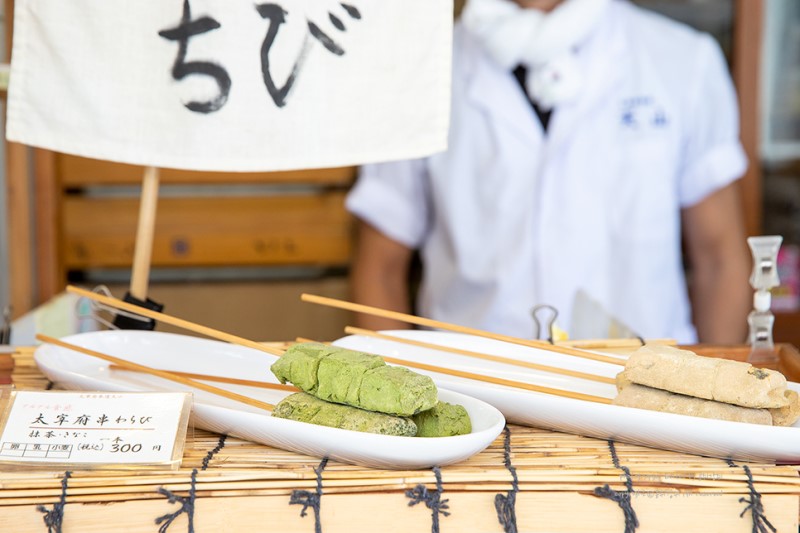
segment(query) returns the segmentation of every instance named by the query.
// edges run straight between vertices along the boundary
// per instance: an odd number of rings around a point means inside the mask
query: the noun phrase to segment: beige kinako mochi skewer
[[[789,426],[794,424],[800,417],[800,395],[796,392],[792,390],[787,390],[785,394],[789,402],[789,405],[779,408],[771,408],[767,410],[772,414],[773,424],[777,426]]]
[[[749,408],[670,392],[628,382],[623,379],[619,379],[618,384],[619,393],[613,400],[614,405],[624,406],[691,416],[766,425],[785,426],[791,426],[800,416],[800,398],[796,392],[787,390],[786,395],[790,402],[789,406],[778,408]]]
[[[706,418],[742,422],[765,425],[773,425],[773,418],[768,410],[744,407],[683,395],[628,382],[623,384],[613,401],[614,405]]]
[[[645,345],[632,354],[627,360],[622,378],[633,383],[684,395],[751,408],[780,408],[790,405],[790,399],[786,397],[787,385],[785,377],[777,371],[757,368],[747,363],[709,357],[700,356],[690,351],[663,345]]]

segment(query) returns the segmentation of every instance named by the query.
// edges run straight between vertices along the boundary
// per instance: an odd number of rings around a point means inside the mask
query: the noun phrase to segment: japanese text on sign
[[[157,32],[161,37],[178,43],[178,53],[172,69],[172,76],[176,81],[192,75],[201,75],[213,78],[218,88],[218,94],[213,98],[204,102],[192,101],[184,104],[189,110],[201,113],[212,113],[222,108],[228,99],[232,84],[231,78],[227,70],[221,65],[212,61],[186,61],[187,52],[190,38],[221,28],[220,22],[211,16],[202,16],[192,20],[190,1],[184,0],[183,11],[180,22],[177,26]],[[273,3],[255,4],[255,12],[269,23],[260,51],[261,70],[264,84],[270,97],[278,107],[283,107],[292,88],[304,65],[309,52],[310,38],[317,39],[329,52],[340,56],[345,54],[345,50],[312,20],[307,21],[308,33],[303,40],[289,75],[283,85],[278,86],[273,77],[270,61],[270,52],[275,44],[281,25],[286,22],[287,13],[281,5]],[[332,10],[328,12],[328,20],[336,30],[344,32],[348,29],[340,16]],[[338,5],[346,15],[356,20],[361,20],[361,14],[357,7],[342,3]]]
[[[0,435],[0,461],[41,463],[132,464],[163,464],[172,461],[175,443],[185,432],[187,420],[189,395],[185,393],[92,393],[19,391],[14,393],[6,422]]]
[[[211,171],[269,171],[336,167],[425,156],[446,149],[451,95],[453,0],[183,0],[176,2],[129,2],[122,0],[17,0],[14,5],[14,40],[7,108],[7,139],[17,142],[80,156],[155,167]]]

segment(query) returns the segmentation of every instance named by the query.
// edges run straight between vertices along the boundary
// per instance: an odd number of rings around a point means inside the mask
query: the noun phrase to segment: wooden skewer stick
[[[635,338],[614,338],[610,339],[578,339],[572,340],[556,341],[556,345],[588,350],[595,350],[628,348],[635,349],[642,346],[641,339]],[[646,344],[652,344],[674,346],[678,344],[675,339],[667,338],[646,339]],[[627,354],[618,354],[616,355],[627,356]]]
[[[159,184],[159,171],[157,167],[147,166],[144,171],[139,214],[132,269],[130,289],[130,295],[141,301],[147,301],[150,267],[155,224]]]
[[[219,340],[252,348],[273,355],[279,356],[283,354],[283,350],[266,346],[251,340],[194,323],[162,313],[131,304],[118,299],[98,294],[87,290],[72,286],[67,286],[67,291],[98,302],[114,308],[120,309],[156,320]]]
[[[464,350],[410,339],[381,333],[365,329],[347,326],[344,332],[351,334],[367,336],[446,352],[512,365],[525,367],[550,373],[560,374],[587,380],[610,384],[615,384],[615,378],[602,376],[556,367],[505,357]]]
[[[237,385],[247,386],[257,388],[295,392],[300,391],[297,387],[290,385],[278,384],[266,382],[210,375],[194,373],[183,372],[168,370],[167,372],[174,375],[195,380],[209,381]],[[119,370],[135,372],[141,371],[122,366],[112,363],[109,367],[110,370]]]
[[[301,300],[326,306],[398,320],[417,325],[467,334],[542,349],[548,351],[619,365],[624,365],[625,361],[618,358],[593,353],[578,349],[555,345],[542,341],[529,340],[506,335],[493,333],[478,329],[458,325],[398,312],[386,310],[370,306],[305,293],[301,295]]]
[[[432,365],[385,356],[381,356],[385,362],[458,377],[516,388],[558,396],[569,398],[606,404],[612,404],[611,400],[607,398],[576,392],[541,386],[528,383],[489,376],[473,373]],[[297,342],[317,342],[310,339],[298,338]]]
[[[161,313],[123,302],[117,299],[108,297],[75,287],[69,286],[68,291],[99,302],[112,307],[129,311],[214,338],[232,343],[251,347],[270,354],[279,356],[283,354],[283,350],[267,347],[253,341],[196,324]],[[428,365],[391,358],[383,357],[388,362],[451,375],[539,392],[572,398],[609,404],[611,400],[604,398],[585,394],[539,386],[521,382],[490,377]],[[132,364],[121,360],[111,361],[120,364]],[[194,381],[198,386],[216,388]],[[143,366],[145,372],[155,370]],[[71,349],[82,350],[82,348],[67,346]]]
[[[254,399],[203,383],[168,372],[145,366],[79,346],[64,342],[52,337],[37,333],[36,338],[41,341],[107,361],[127,369],[149,374],[195,388],[255,407],[269,411],[274,410],[274,405]]]

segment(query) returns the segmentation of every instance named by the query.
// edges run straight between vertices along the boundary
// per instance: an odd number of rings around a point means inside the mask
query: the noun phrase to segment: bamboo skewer
[[[615,378],[602,376],[556,367],[505,357],[464,350],[405,338],[381,333],[365,329],[347,326],[344,331],[349,334],[361,335],[388,340],[395,342],[457,354],[505,364],[524,367],[551,373],[560,374],[587,380],[610,384],[615,384]]]
[[[296,387],[291,385],[278,384],[261,381],[250,380],[194,373],[183,372],[170,370],[160,370],[178,376],[194,380],[210,381],[235,385],[239,385],[265,389],[297,392],[300,390]],[[136,372],[142,371],[115,364],[110,364],[109,370],[118,370]]]
[[[554,342],[556,345],[587,350],[601,350],[608,349],[608,350],[625,348],[634,349],[641,347],[642,345],[641,339],[635,338],[613,338],[611,339],[579,339],[559,341]],[[652,339],[646,339],[646,344],[652,344],[674,346],[678,344],[675,339],[667,338],[656,338]],[[625,354],[616,354],[620,356]]]
[[[552,395],[604,404],[612,404],[611,400],[607,398],[571,391],[551,388],[528,383],[452,369],[438,366],[385,356],[381,356],[385,362],[458,377],[532,391]],[[298,338],[298,342],[317,342],[310,339]]]
[[[168,372],[152,368],[98,352],[62,341],[43,334],[37,334],[36,338],[41,341],[97,358],[116,364],[124,368],[149,374],[195,388],[255,407],[269,411],[274,410],[274,405],[254,399],[203,383]]]
[[[87,290],[72,286],[67,286],[66,291],[114,308],[120,309],[169,324],[177,327],[223,341],[252,348],[272,355],[279,356],[283,354],[282,350],[266,346],[260,343],[251,340],[194,323],[162,313],[124,302],[115,298],[105,296]]]
[[[67,291],[99,302],[114,308],[118,308],[157,320],[214,338],[236,344],[254,348],[270,354],[279,356],[283,354],[282,350],[268,347],[250,340],[158,312],[150,310],[79,288],[68,286]],[[407,366],[479,381],[483,381],[537,392],[606,404],[610,404],[611,400],[607,398],[535,385],[527,383],[454,370],[446,368],[392,358],[384,357],[385,361]],[[134,364],[118,359],[112,362],[129,366]],[[147,367],[142,367],[145,372],[154,370]],[[193,382],[206,388],[210,386],[197,382]],[[76,347],[73,349],[84,350]]]
[[[283,354],[282,350],[266,347],[253,341],[196,324],[158,312],[142,308],[122,301],[71,286],[66,289],[74,293],[110,306],[135,313],[179,327],[232,343],[255,348],[270,354],[279,356]],[[610,399],[586,394],[539,386],[531,384],[465,372],[392,358],[384,357],[385,361],[394,363],[475,380],[488,382],[532,391],[607,404],[611,403]]]
[[[370,306],[305,293],[300,296],[303,301],[346,310],[361,313],[393,319],[421,326],[451,331],[541,349],[548,351],[619,365],[624,365],[625,361],[615,357],[592,353],[587,351],[552,344],[542,341],[529,340],[506,335],[493,333],[482,330],[398,312],[386,310]]]

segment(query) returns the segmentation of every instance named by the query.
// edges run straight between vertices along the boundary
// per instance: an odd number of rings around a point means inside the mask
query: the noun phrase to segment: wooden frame
[[[764,13],[764,0],[736,0],[735,4],[733,36],[733,76],[739,99],[741,140],[750,163],[747,172],[741,182],[741,190],[745,216],[745,227],[748,235],[759,235],[762,227],[762,175],[759,149],[760,137],[760,64],[762,49]]]
[[[12,308],[12,318],[17,317],[33,307],[34,303],[33,267],[34,263],[33,238],[30,221],[32,217],[29,178],[30,168],[28,159],[29,149],[23,145],[6,142],[6,206],[8,232],[10,304]],[[5,44],[6,48],[6,62],[10,61],[13,28],[14,4],[13,0],[5,0],[4,4],[7,23]]]

